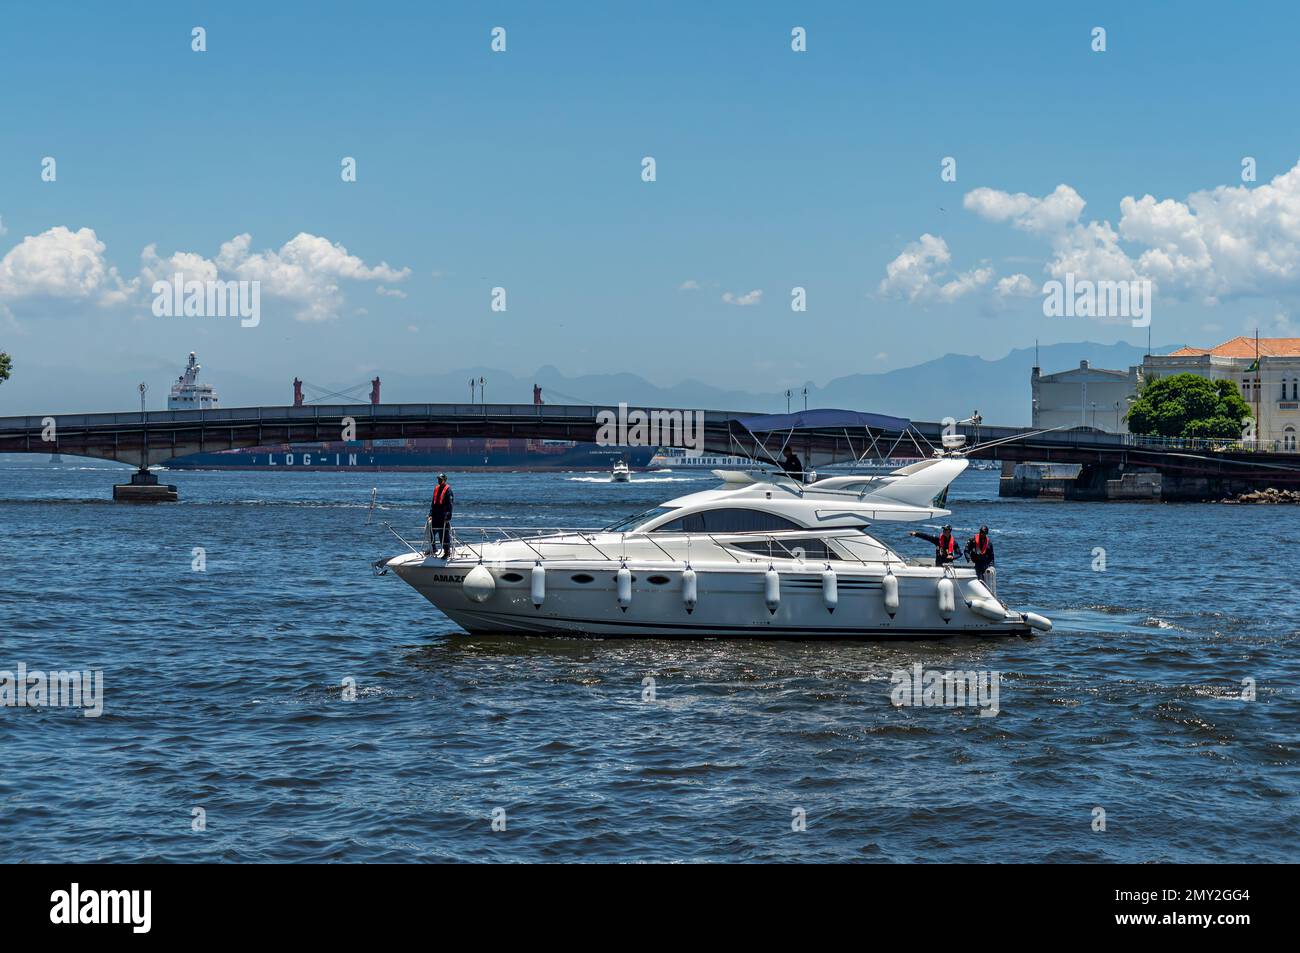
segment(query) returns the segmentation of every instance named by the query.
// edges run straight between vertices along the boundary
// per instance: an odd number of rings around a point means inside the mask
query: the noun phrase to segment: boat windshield
[[[605,527],[605,532],[613,532],[628,531],[657,517],[673,511],[671,507],[660,506],[624,519]]]

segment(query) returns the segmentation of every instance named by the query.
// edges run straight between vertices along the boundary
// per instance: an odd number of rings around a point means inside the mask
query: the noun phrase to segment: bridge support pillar
[[[178,502],[177,486],[169,484],[160,484],[155,474],[146,469],[140,469],[133,474],[129,483],[113,485],[113,498],[115,502]]]
[[[1152,470],[1127,469],[1122,466],[1103,464],[1086,464],[1081,467],[1078,476],[1066,487],[1065,498],[1071,500],[1155,502],[1162,500],[1163,475]]]
[[[1150,470],[1129,469],[1116,465],[1097,464],[1075,465],[1028,464],[1016,464],[1010,474],[1004,473],[1000,481],[999,495],[1005,497],[1022,497],[1080,501],[1160,501],[1163,497],[1163,475]]]

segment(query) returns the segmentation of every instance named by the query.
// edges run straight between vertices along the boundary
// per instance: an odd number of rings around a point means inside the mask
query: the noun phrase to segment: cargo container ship
[[[448,438],[442,439],[407,439],[291,444],[201,453],[173,459],[166,464],[168,469],[329,471],[336,470],[407,471],[469,470],[610,470],[617,461],[626,460],[630,468],[645,468],[657,448],[604,447],[593,444],[553,440]]]
[[[499,439],[457,437],[389,439],[282,444],[194,454],[173,459],[166,464],[168,469],[194,470],[365,471],[512,470],[609,470],[621,460],[634,469],[647,467],[657,447],[617,447],[561,440],[517,438]],[[220,404],[211,385],[196,382],[200,367],[193,352],[184,372],[172,386],[168,409],[216,408]],[[294,406],[303,406],[302,380],[294,379]],[[380,379],[371,380],[370,403],[379,404]],[[534,404],[542,404],[541,388],[534,386]]]

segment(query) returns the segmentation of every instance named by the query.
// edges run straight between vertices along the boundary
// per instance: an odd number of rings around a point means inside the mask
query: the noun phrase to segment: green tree
[[[9,379],[12,365],[10,356],[4,352],[0,352],[0,383]]]
[[[1127,416],[1130,431],[1137,434],[1171,437],[1240,438],[1245,421],[1252,417],[1251,408],[1242,397],[1233,382],[1226,380],[1213,381],[1195,374],[1183,373],[1151,380],[1142,389]]]

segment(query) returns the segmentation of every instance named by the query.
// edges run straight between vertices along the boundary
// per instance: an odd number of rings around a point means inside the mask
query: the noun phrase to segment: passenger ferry
[[[711,470],[716,468],[729,469],[748,469],[754,467],[754,461],[744,457],[704,452],[672,447],[659,448],[647,465],[651,469],[694,469]]]

